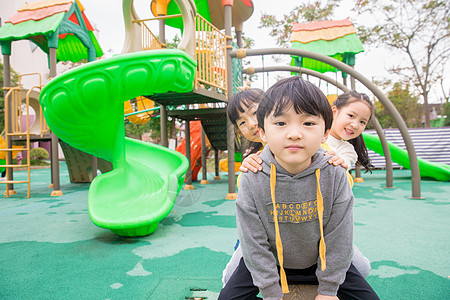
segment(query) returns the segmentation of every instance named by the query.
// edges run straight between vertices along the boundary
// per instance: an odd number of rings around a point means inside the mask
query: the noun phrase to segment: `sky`
[[[85,13],[89,19],[99,31],[99,41],[106,56],[121,53],[125,36],[122,9],[122,0],[105,0],[85,1],[81,0],[82,4],[85,8]],[[244,23],[244,34],[254,39],[255,43],[254,48],[268,48],[277,47],[275,39],[269,36],[269,29],[258,29],[261,13],[268,13],[273,14],[280,18],[287,13],[297,5],[295,1],[289,0],[265,1],[261,0],[253,0],[255,7],[253,15]],[[393,77],[386,71],[388,67],[398,62],[400,57],[396,57],[387,51],[382,49],[365,49],[364,53],[357,54],[355,69],[370,80]],[[352,0],[343,0],[341,6],[336,12],[333,19],[338,20],[348,18],[356,24],[363,21],[366,25],[376,20],[365,17],[362,21],[352,10]],[[277,81],[277,75],[288,76],[288,72],[259,73],[259,79],[251,86],[266,89]],[[150,11],[150,0],[135,0],[134,4],[137,13],[141,19],[154,17]],[[269,57],[265,57],[264,66],[288,65],[289,60],[286,55],[282,62],[275,62]],[[322,80],[320,88],[327,94],[334,94],[341,92],[331,85],[327,86]],[[253,67],[262,67],[262,61],[260,57],[250,59]],[[179,30],[168,29],[165,40],[170,40],[177,32],[180,36]],[[157,34],[158,30],[157,21],[151,23],[151,30]],[[357,83],[356,90],[364,92],[368,92],[363,86]],[[327,73],[329,77],[336,78],[335,73]],[[319,86],[319,81],[314,82]]]

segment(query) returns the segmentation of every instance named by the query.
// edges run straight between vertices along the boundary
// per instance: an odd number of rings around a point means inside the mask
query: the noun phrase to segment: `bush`
[[[31,149],[30,154],[31,163],[34,164],[40,165],[42,162],[44,160],[49,158],[49,154],[46,149],[39,147],[37,148],[35,148]]]
[[[449,102],[442,104],[442,114],[444,118],[446,118],[443,126],[450,126],[450,102]]]

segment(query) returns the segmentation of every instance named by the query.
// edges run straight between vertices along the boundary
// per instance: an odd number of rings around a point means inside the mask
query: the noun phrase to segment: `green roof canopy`
[[[70,0],[48,0],[44,1],[25,5],[23,8],[19,9],[18,13],[6,21],[4,26],[0,28],[0,43],[3,55],[11,55],[11,43],[15,41],[27,39],[33,42],[46,53],[49,54],[49,48],[56,48],[57,61],[67,61],[78,62],[83,59],[92,61],[104,54],[93,33],[93,28],[84,14],[80,9],[78,1]]]
[[[321,21],[298,24],[294,24],[291,37],[292,48],[301,49],[329,56],[349,65],[355,65],[355,54],[359,53],[364,51],[362,44],[356,34],[356,31],[352,23],[348,19],[337,21]],[[334,67],[325,63],[312,59],[308,58],[293,56],[291,63],[292,66],[298,66],[317,71],[321,73],[330,72],[335,72],[339,71]],[[342,73],[343,77],[346,77],[347,73]]]

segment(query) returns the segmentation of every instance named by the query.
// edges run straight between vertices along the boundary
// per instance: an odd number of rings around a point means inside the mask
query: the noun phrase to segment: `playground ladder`
[[[30,106],[29,101],[31,92],[34,90],[40,91],[43,87],[40,74],[38,73],[19,75],[19,83],[18,87],[10,88],[8,92],[5,96],[5,140],[6,148],[0,150],[7,152],[5,165],[0,165],[0,167],[5,167],[7,181],[0,181],[0,183],[6,183],[6,190],[4,194],[7,197],[16,194],[12,184],[19,183],[28,183],[28,189],[27,198],[30,198],[30,168],[31,170],[30,153],[31,147],[30,136],[35,134],[30,132],[30,112],[29,110]],[[26,94],[25,103],[23,103],[22,93],[21,77],[30,75],[39,75],[39,85],[31,87]],[[26,164],[14,164],[12,159],[13,157],[13,151],[26,151],[27,155],[27,160]],[[27,180],[11,180],[14,168],[20,168],[26,167],[27,171]],[[14,136],[19,137],[25,137],[25,146],[22,148],[16,148],[7,145],[12,145],[12,139]],[[24,110],[25,109],[26,122],[25,123],[21,119],[23,106],[25,104]]]

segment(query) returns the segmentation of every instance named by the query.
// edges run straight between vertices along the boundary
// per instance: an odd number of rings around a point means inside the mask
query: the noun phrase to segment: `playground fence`
[[[411,128],[408,130],[414,144],[417,156],[428,161],[450,165],[450,127],[442,127],[438,128]],[[383,129],[387,140],[405,150],[406,148],[401,134],[399,130],[395,128]],[[371,150],[369,150],[369,155],[375,168],[385,168],[385,158]],[[375,130],[367,130],[364,132],[376,135]],[[402,168],[401,166],[394,162],[393,163],[393,168]]]

